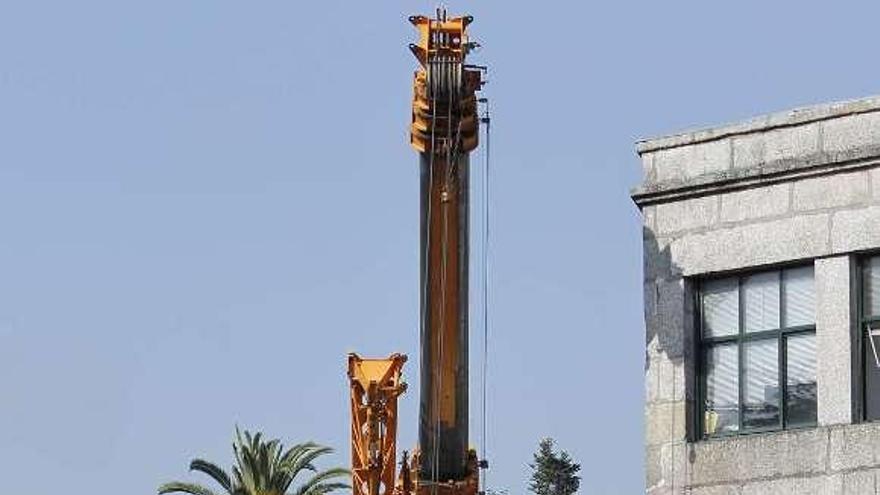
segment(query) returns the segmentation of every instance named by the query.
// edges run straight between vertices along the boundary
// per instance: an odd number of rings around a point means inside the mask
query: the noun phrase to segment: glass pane
[[[748,342],[743,344],[743,376],[744,380],[743,389],[743,402],[742,409],[744,429],[770,427],[779,427],[780,413],[779,409],[780,389],[778,379],[778,341],[773,339]]]
[[[786,375],[786,424],[790,426],[809,425],[815,424],[817,419],[816,364],[816,340],[815,335],[795,335],[787,338]]]
[[[744,279],[743,286],[743,305],[745,314],[744,325],[746,332],[752,332],[777,329],[780,327],[779,320],[780,299],[779,286],[779,272],[768,272],[750,276]]]
[[[726,279],[706,281],[702,286],[703,331],[705,336],[712,337],[731,335],[738,333],[738,285],[736,277]]]
[[[872,257],[866,261],[863,271],[863,279],[864,309],[866,316],[880,316],[880,257]]]
[[[815,320],[814,275],[813,266],[784,270],[783,275],[784,282],[783,286],[784,292],[784,326],[789,327],[814,324]]]
[[[880,337],[874,337],[874,345],[872,346],[870,337],[867,336],[867,329],[864,325],[862,329],[864,333],[865,337],[863,341],[863,349],[865,389],[865,395],[864,399],[865,403],[865,418],[872,421],[880,419],[880,368],[874,355],[874,346],[878,346],[880,346]],[[869,329],[876,329],[876,325],[872,324]],[[878,355],[880,355],[880,348],[878,348]]]
[[[738,406],[739,386],[738,363],[738,349],[736,344],[724,344],[714,346],[708,349],[705,356],[706,370],[706,398],[704,418],[704,431],[706,435],[710,435],[728,432],[734,432],[738,430]]]

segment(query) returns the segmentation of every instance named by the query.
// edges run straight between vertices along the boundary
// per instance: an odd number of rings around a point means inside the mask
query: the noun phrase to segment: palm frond
[[[344,468],[334,468],[322,471],[316,474],[310,479],[296,490],[295,495],[321,495],[337,489],[348,488],[351,486],[341,482],[328,483],[332,480],[339,478],[345,478],[350,479],[351,475],[349,470]]]
[[[333,491],[343,489],[350,489],[352,485],[344,483],[323,483],[312,486],[308,491],[304,491],[301,495],[324,495]]]
[[[237,487],[243,487],[244,483],[242,474],[240,470],[237,466],[234,466],[232,470],[233,472],[234,481],[234,485]]]
[[[291,477],[295,478],[298,473],[304,470],[315,471],[315,469],[312,463],[315,459],[323,455],[334,452],[332,448],[318,445],[314,445],[308,449],[290,465],[285,467],[291,471]]]
[[[158,492],[159,495],[170,493],[185,493],[193,495],[217,495],[213,491],[203,486],[197,484],[181,482],[171,482],[163,484],[159,487]]]
[[[284,453],[281,459],[280,463],[285,466],[292,465],[298,458],[314,448],[319,447],[319,445],[313,442],[305,442],[293,446]]]
[[[196,458],[191,461],[190,466],[190,471],[199,471],[209,476],[222,486],[226,492],[232,492],[232,484],[229,475],[221,468],[215,464],[205,460]]]
[[[236,428],[236,441],[233,445],[235,453],[238,469],[236,474],[239,483],[249,494],[258,494],[260,491],[259,468],[253,443],[253,438],[249,431],[245,430],[243,439],[240,429]]]

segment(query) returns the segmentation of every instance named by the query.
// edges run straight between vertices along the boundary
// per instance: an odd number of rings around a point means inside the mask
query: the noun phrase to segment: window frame
[[[698,278],[694,295],[695,335],[694,344],[697,387],[693,440],[709,440],[778,431],[815,428],[818,421],[818,400],[817,403],[817,420],[811,423],[789,425],[786,410],[786,403],[788,387],[787,378],[788,339],[793,336],[804,335],[811,335],[816,338],[815,264],[811,261],[807,263],[801,263],[714,275]],[[745,429],[743,425],[744,363],[744,348],[746,343],[755,341],[775,341],[777,346],[777,378],[779,386],[779,425]],[[736,431],[707,434],[705,430],[705,421],[707,389],[707,373],[705,359],[708,349],[722,344],[735,344],[737,348],[738,423]],[[744,281],[747,277],[777,271],[779,292],[779,328],[746,333],[744,321]],[[737,282],[737,310],[738,328],[736,333],[730,335],[709,337],[704,334],[703,289],[706,283],[727,278],[735,278]],[[814,318],[812,324],[785,326],[785,272],[792,269],[811,267],[813,271]]]
[[[864,423],[880,423],[880,415],[876,418],[868,418],[868,382],[866,369],[868,365],[867,354],[868,346],[866,328],[867,324],[880,324],[880,315],[866,315],[865,306],[865,288],[864,279],[866,266],[871,258],[880,258],[880,252],[873,251],[862,253],[857,257],[857,261],[851,273],[851,279],[853,288],[851,292],[855,297],[851,304],[853,325],[852,346],[854,354],[854,364],[853,375],[856,392],[853,397],[853,417]]]

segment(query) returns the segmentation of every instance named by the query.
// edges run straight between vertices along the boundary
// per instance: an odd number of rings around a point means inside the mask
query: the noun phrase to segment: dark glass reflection
[[[790,426],[803,426],[816,424],[817,418],[816,363],[816,340],[815,335],[795,335],[787,338],[786,373],[787,377],[786,388],[786,423]]]
[[[738,389],[739,385],[738,366],[738,350],[736,344],[716,345],[708,350],[705,357],[707,374],[706,379],[706,400],[704,416],[704,434],[711,435],[733,432],[738,430],[739,423],[738,408]]]
[[[743,359],[744,373],[742,415],[743,429],[751,429],[775,427],[780,426],[780,412],[779,408],[780,390],[778,376],[778,345],[776,340],[760,340],[745,343],[743,347]]]

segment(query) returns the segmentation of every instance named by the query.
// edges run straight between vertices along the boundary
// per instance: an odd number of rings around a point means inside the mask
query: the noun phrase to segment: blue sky
[[[405,46],[415,38],[405,16],[433,9],[428,2],[40,1],[0,2],[0,460],[7,493],[150,494],[165,480],[185,478],[188,459],[201,455],[228,466],[233,425],[263,430],[290,442],[313,439],[339,448],[332,462],[347,465],[348,414],[345,354],[352,349],[368,355],[408,352],[411,390],[402,400],[400,447],[413,446],[416,437],[418,306],[418,165],[406,139],[414,61]],[[489,486],[525,493],[530,456],[541,436],[552,436],[583,465],[582,494],[636,493],[642,490],[643,339],[640,218],[627,193],[641,179],[634,140],[786,108],[880,92],[874,30],[880,7],[869,3],[739,2],[547,2],[525,5],[494,1],[449,4],[450,10],[475,15],[472,31],[484,47],[473,60],[491,66],[487,93],[493,108],[490,391]],[[475,420],[472,439],[481,442]]]

